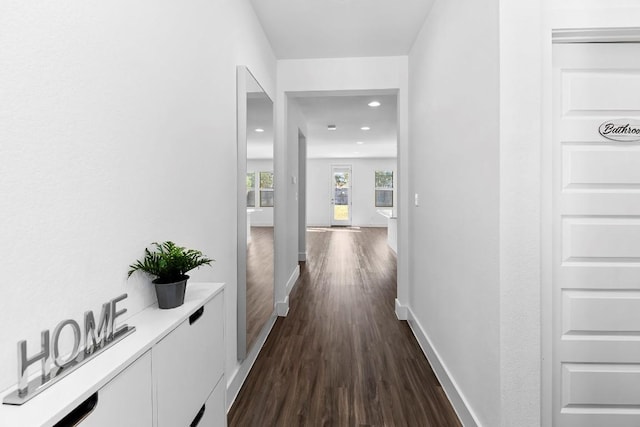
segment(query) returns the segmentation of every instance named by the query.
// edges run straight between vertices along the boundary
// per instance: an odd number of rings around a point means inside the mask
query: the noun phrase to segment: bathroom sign
[[[599,128],[599,133],[604,137],[610,140],[621,142],[635,142],[640,141],[640,120],[634,119],[619,119],[615,120],[612,120],[602,123]]]

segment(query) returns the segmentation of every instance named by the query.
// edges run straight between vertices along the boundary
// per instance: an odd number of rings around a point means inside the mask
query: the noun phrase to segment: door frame
[[[298,207],[298,262],[306,262],[307,251],[306,248],[306,233],[307,225],[306,204],[307,197],[306,193],[307,189],[307,176],[306,172],[307,168],[307,140],[305,135],[302,130],[298,128],[298,193],[297,197]]]
[[[351,226],[353,219],[353,164],[331,164],[330,166],[331,174],[330,172],[331,192],[331,215],[330,224],[332,227],[337,226]],[[345,221],[335,220],[335,188],[334,171],[337,169],[348,169],[349,173],[348,188],[349,189],[348,198],[348,214],[349,218]]]
[[[552,427],[554,412],[553,389],[554,343],[553,339],[554,323],[553,275],[553,174],[553,153],[552,148],[554,123],[553,107],[554,97],[558,94],[554,91],[553,70],[553,48],[554,44],[581,43],[640,43],[640,27],[628,28],[595,27],[591,28],[559,28],[553,25],[548,27],[550,37],[545,40],[543,50],[543,78],[542,85],[543,99],[541,155],[541,266],[541,305],[541,335],[541,426]]]

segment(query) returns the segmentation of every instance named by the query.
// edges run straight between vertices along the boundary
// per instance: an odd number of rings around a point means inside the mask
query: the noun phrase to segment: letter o
[[[80,327],[76,321],[71,319],[69,319],[59,323],[54,330],[52,339],[53,355],[55,365],[61,368],[63,368],[71,364],[75,360],[79,353],[81,332]],[[67,325],[71,326],[74,336],[73,350],[65,361],[59,353],[59,338],[62,331]]]

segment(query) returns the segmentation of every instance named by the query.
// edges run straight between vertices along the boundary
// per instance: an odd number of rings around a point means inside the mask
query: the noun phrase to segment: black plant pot
[[[189,279],[189,275],[184,275],[180,281],[166,283],[166,280],[158,279],[153,280],[152,282],[155,286],[158,303],[158,307],[161,309],[169,309],[181,306],[184,302],[185,293],[187,280]]]

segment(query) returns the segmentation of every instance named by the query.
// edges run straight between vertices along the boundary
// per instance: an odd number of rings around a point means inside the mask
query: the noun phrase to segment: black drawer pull
[[[191,315],[189,317],[189,321],[190,325],[191,325],[197,321],[202,315],[204,311],[204,306],[202,306],[195,312]]]
[[[204,403],[203,405],[198,413],[190,425],[190,427],[197,427],[197,426],[203,417],[206,409]]]
[[[56,427],[68,427],[77,426],[82,421],[94,410],[98,403],[98,392],[96,392],[83,402],[74,409],[62,419],[53,426]]]

